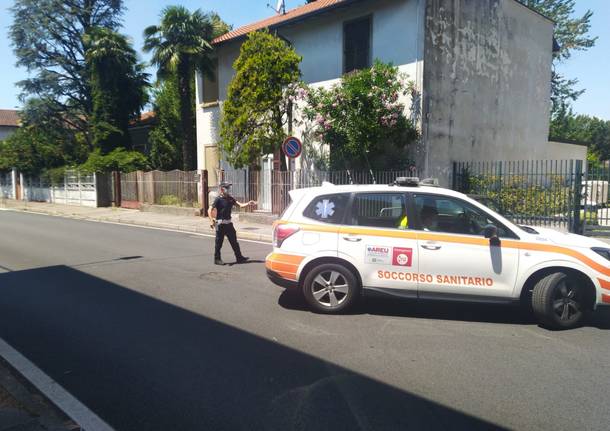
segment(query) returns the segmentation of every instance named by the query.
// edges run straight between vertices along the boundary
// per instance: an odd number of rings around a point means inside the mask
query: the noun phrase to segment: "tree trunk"
[[[280,158],[280,169],[282,172],[287,171],[287,168],[286,157],[283,151],[282,146],[282,141],[281,143],[280,141],[279,146],[277,153],[279,154]],[[282,116],[280,111],[279,108],[276,108],[274,114],[275,120],[277,127],[278,130],[282,130],[283,128]]]
[[[184,138],[182,151],[183,161],[183,170],[188,171],[196,170],[196,149],[194,121],[192,105],[193,101],[192,99],[190,65],[188,60],[183,60],[178,67],[178,84],[180,95],[180,103],[181,125],[183,137]]]

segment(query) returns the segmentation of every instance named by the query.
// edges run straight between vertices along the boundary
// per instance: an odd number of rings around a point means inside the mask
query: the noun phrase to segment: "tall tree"
[[[571,57],[574,51],[584,51],[594,46],[597,38],[589,35],[593,13],[591,10],[587,10],[581,17],[575,16],[575,8],[576,0],[518,0],[522,3],[546,16],[555,22],[555,37],[559,45],[559,50],[555,52],[552,79],[552,111],[554,116],[576,99],[585,91],[576,88],[578,80],[565,77],[557,71],[557,66]]]
[[[176,76],[173,75],[163,81],[158,82],[156,87],[153,89],[154,107],[157,123],[150,133],[149,138],[151,144],[150,161],[153,169],[166,170],[179,169],[182,165],[182,150],[184,137],[180,125],[180,98]]]
[[[230,163],[237,167],[257,165],[261,156],[276,152],[279,148],[286,135],[284,128],[290,120],[292,107],[290,91],[299,81],[301,76],[299,66],[302,59],[285,41],[265,31],[252,32],[241,46],[240,55],[233,65],[236,73],[229,86],[227,99],[223,105],[223,111],[221,127],[221,145]],[[281,157],[282,169],[286,169],[285,157]]]
[[[22,90],[21,98],[34,97],[46,105],[45,110],[70,128],[88,132],[88,120],[93,110],[93,102],[86,62],[86,48],[85,35],[96,26],[115,30],[119,27],[123,4],[122,0],[16,0],[11,10],[14,19],[10,29],[10,35],[19,66],[25,67],[32,76],[18,83]]]
[[[87,149],[81,134],[63,128],[61,123],[47,111],[47,104],[37,99],[29,99],[20,114],[21,126],[15,133],[5,140],[0,142],[0,170],[6,170],[12,168],[16,168],[25,174],[39,174],[44,171],[66,165],[75,165],[83,162],[87,156]]]
[[[144,71],[144,65],[138,62],[136,53],[126,37],[110,29],[98,27],[90,30],[85,39],[87,46],[86,58],[90,74],[93,106],[91,120],[94,147],[100,149],[102,154],[106,154],[119,147],[131,149],[131,141],[128,129],[130,122],[139,117],[141,109],[147,101],[147,75]]]
[[[551,122],[551,138],[569,140],[589,145],[589,151],[601,160],[610,160],[610,121],[603,120],[599,118],[585,115],[575,115],[571,108],[564,108],[558,112]]]
[[[197,71],[212,77],[214,76],[213,50],[211,42],[215,37],[227,31],[228,27],[215,13],[204,13],[200,9],[191,13],[183,6],[169,6],[163,10],[160,24],[151,26],[145,29],[144,34],[145,38],[144,51],[153,53],[151,63],[158,67],[158,78],[163,81],[175,73],[178,81],[178,91],[180,95],[180,119],[184,141],[182,158],[184,170],[196,170],[195,120],[193,112],[194,98],[191,84]]]

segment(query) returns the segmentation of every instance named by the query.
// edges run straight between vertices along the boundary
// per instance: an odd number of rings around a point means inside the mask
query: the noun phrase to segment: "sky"
[[[574,53],[572,57],[559,67],[559,72],[570,78],[578,78],[580,87],[587,90],[573,106],[576,113],[596,116],[610,121],[610,81],[608,77],[610,70],[610,8],[610,0],[576,0],[577,12],[581,14],[588,8],[594,11],[591,34],[599,38],[595,47],[587,51]],[[208,11],[216,11],[226,21],[236,27],[267,17],[275,13],[267,7],[267,3],[276,4],[274,0],[124,0],[127,10],[124,16],[124,27],[121,31],[132,38],[135,48],[140,50],[143,42],[142,32],[145,27],[158,22],[161,10],[166,6],[174,4],[181,4],[192,10],[198,8]],[[8,36],[8,28],[13,20],[7,8],[13,4],[13,0],[0,0],[0,109],[11,109],[19,106],[18,96],[19,90],[15,87],[14,83],[28,76],[24,69],[15,67],[15,60]],[[286,0],[287,9],[303,4],[305,0]],[[141,53],[141,60],[147,60],[148,56]]]

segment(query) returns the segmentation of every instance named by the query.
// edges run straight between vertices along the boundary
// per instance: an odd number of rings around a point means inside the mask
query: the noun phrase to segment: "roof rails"
[[[423,186],[434,187],[439,187],[438,179],[434,178],[429,178],[421,180],[417,177],[398,177],[394,182],[389,185],[392,186],[415,187]]]

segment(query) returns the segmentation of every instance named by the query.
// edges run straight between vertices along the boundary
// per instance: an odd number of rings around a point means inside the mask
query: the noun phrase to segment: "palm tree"
[[[127,37],[110,29],[99,27],[94,27],[84,37],[87,65],[90,74],[93,105],[92,117],[94,145],[101,149],[102,153],[107,153],[118,147],[130,148],[131,142],[128,130],[130,121],[139,117],[141,110],[147,101],[148,74],[144,72],[145,66],[138,62],[137,55]]]
[[[157,76],[160,81],[169,78],[172,74],[176,74],[180,99],[181,128],[184,138],[182,149],[184,170],[196,170],[195,122],[194,118],[192,86],[195,70],[212,77],[214,73],[212,56],[213,52],[211,41],[217,36],[228,30],[228,26],[220,20],[217,14],[211,13],[207,14],[198,9],[191,14],[184,6],[168,6],[162,12],[160,24],[151,26],[145,29],[144,34],[145,40],[144,51],[153,53],[151,63],[158,68]]]

